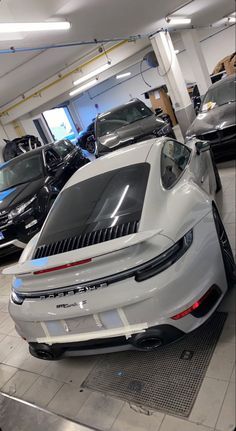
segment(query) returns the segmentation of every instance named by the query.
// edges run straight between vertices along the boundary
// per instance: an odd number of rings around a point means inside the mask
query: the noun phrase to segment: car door
[[[46,166],[47,174],[48,174],[47,183],[51,188],[57,195],[64,185],[66,181],[66,177],[64,171],[64,162],[62,158],[59,154],[55,149],[54,147],[49,147],[44,150],[45,168]]]
[[[61,175],[63,175],[63,179],[64,183],[65,184],[74,173],[74,172],[82,166],[89,161],[89,160],[84,157],[81,150],[77,147],[72,144],[69,140],[64,140],[57,142],[55,145],[55,149],[61,158],[62,160],[62,170]]]

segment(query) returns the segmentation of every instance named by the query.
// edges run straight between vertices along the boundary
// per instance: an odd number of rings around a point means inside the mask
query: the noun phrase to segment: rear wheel
[[[234,286],[236,282],[236,267],[230,243],[219,213],[215,205],[213,203],[213,215],[215,223],[217,233],[219,241],[223,259],[225,270],[228,285],[228,289]]]

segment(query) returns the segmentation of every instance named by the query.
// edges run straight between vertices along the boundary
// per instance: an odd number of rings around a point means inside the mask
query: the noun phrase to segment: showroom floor
[[[11,281],[9,277],[0,274],[0,390],[78,421],[95,427],[101,430],[126,431],[208,431],[212,430],[227,431],[233,431],[235,424],[235,338],[236,289],[231,290],[227,295],[221,305],[221,310],[228,312],[228,317],[212,358],[196,401],[188,420],[185,420],[158,412],[149,411],[97,392],[81,389],[80,386],[96,362],[96,357],[87,357],[68,359],[57,362],[48,362],[35,359],[29,355],[26,343],[16,335],[13,323],[8,313],[7,306]],[[236,173],[235,164],[230,162],[220,165],[220,172],[223,188],[218,197],[218,202],[225,225],[235,254],[235,179]],[[1,262],[1,269],[13,262],[15,258],[9,258]]]

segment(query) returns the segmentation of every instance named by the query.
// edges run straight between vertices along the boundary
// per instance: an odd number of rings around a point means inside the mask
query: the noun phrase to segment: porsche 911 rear
[[[19,264],[10,271],[15,274],[9,309],[19,334],[27,340],[32,354],[43,359],[54,359],[69,355],[82,355],[129,349],[149,350],[173,341],[201,325],[214,311],[227,289],[227,285],[222,256],[211,208],[208,201],[200,207],[202,212],[193,220],[189,210],[189,217],[175,238],[170,237],[167,230],[158,227],[161,219],[157,219],[153,209],[150,217],[149,201],[153,202],[153,192],[150,181],[155,172],[155,166],[146,162],[118,168],[78,183],[72,181],[59,196],[40,234],[26,249]],[[100,158],[98,167],[104,163]],[[190,197],[185,192],[185,200]]]

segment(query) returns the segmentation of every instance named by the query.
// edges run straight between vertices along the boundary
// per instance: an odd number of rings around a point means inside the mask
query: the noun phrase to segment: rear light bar
[[[178,320],[190,314],[195,310],[200,307],[200,306],[211,293],[212,289],[211,287],[204,295],[203,297],[202,297],[191,306],[187,309],[179,313],[174,316],[171,317],[171,319],[176,320]]]
[[[58,266],[45,269],[40,270],[33,273],[34,275],[38,275],[51,272],[65,269],[76,266],[82,265],[88,263],[92,261],[91,257],[90,259],[87,259],[79,261],[66,264]]]
[[[140,265],[135,274],[135,279],[137,282],[141,282],[155,276],[168,268],[180,259],[184,255],[191,245],[193,240],[193,230],[190,230],[176,243],[163,253],[158,256],[150,261]]]

